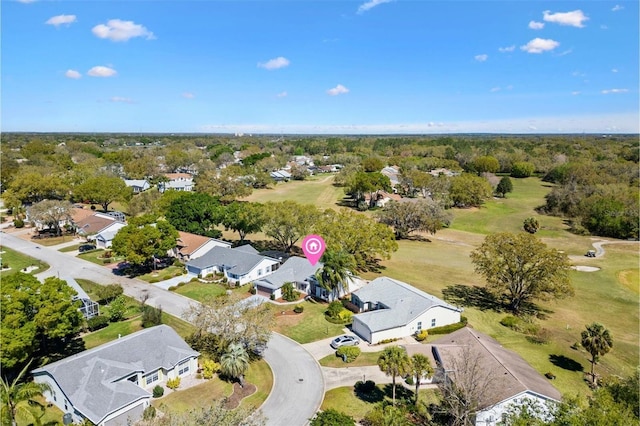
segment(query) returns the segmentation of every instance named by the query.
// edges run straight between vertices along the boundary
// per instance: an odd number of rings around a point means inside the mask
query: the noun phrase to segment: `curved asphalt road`
[[[311,355],[300,345],[294,341],[274,332],[264,353],[264,358],[273,372],[274,384],[271,393],[261,408],[269,426],[305,426],[320,407],[324,392],[324,379],[319,365]],[[52,276],[82,278],[104,285],[118,283],[122,285],[125,294],[139,300],[144,295],[148,295],[147,303],[175,316],[181,318],[184,311],[192,304],[197,303],[193,300],[157,287],[140,280],[115,275],[109,269],[47,247],[36,244],[3,232],[0,235],[0,244],[50,264],[50,269],[37,275],[41,278]]]

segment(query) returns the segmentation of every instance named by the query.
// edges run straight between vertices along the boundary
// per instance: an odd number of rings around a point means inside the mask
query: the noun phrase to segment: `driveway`
[[[274,378],[273,388],[268,398],[260,408],[267,418],[267,424],[275,426],[304,426],[320,407],[324,393],[324,379],[319,366],[311,354],[297,343],[274,332],[264,353],[264,358],[271,368]],[[109,269],[78,258],[71,254],[59,252],[53,248],[41,246],[12,235],[2,232],[0,236],[0,244],[50,264],[50,269],[37,275],[41,279],[50,276],[81,278],[87,279],[103,285],[118,283],[122,285],[125,294],[139,300],[143,295],[148,295],[147,303],[152,306],[161,307],[166,312],[180,318],[185,309],[196,302],[180,295],[149,284],[140,280],[117,276]]]

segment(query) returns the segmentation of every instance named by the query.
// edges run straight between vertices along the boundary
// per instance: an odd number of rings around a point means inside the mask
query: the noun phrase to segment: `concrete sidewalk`
[[[322,367],[322,372],[324,377],[325,391],[344,386],[352,386],[358,381],[373,380],[376,384],[392,382],[392,377],[383,373],[378,366],[364,366],[360,367],[350,367],[338,368]],[[403,381],[402,378],[396,378],[396,383],[398,384]]]

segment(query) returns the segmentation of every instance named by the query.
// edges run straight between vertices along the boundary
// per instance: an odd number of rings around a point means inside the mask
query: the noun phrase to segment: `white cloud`
[[[620,5],[615,5],[611,10],[614,12],[616,12],[624,9],[624,6]]]
[[[613,88],[615,89],[610,89],[602,90],[601,93],[604,94],[612,94],[627,93],[628,91],[628,89],[623,89]]]
[[[133,100],[129,98],[114,96],[115,97],[111,97],[110,100],[112,102],[129,103],[133,103]]]
[[[289,94],[285,91],[278,93],[276,96],[279,98],[287,97],[288,95]]]
[[[555,56],[564,56],[569,54],[572,53],[572,49],[568,49],[564,51],[556,54]]]
[[[59,15],[52,17],[45,22],[45,24],[52,25],[53,25],[57,27],[64,24],[68,25],[77,21],[76,16],[77,15]]]
[[[483,62],[487,60],[488,59],[488,55],[486,54],[478,54],[480,55],[476,55],[474,58],[476,61]]]
[[[268,60],[267,62],[262,63],[258,63],[258,67],[267,69],[268,70],[273,70],[286,67],[290,65],[290,61],[286,58],[281,56],[276,58]]]
[[[75,79],[79,79],[81,78],[81,74],[78,71],[70,69],[65,72],[65,76],[68,78]]]
[[[541,22],[537,22],[532,20],[532,21],[529,22],[528,27],[531,29],[538,30],[543,29],[545,24]]]
[[[579,71],[573,71],[571,75],[575,77],[585,77],[586,75],[586,73]]]
[[[195,94],[194,94],[190,92],[184,92],[183,94],[182,92],[182,97],[187,99],[191,99],[195,98]]]
[[[579,95],[582,93],[579,91],[574,91],[570,93],[575,96],[577,95]]]
[[[18,2],[25,4],[27,4],[35,2],[37,0],[18,0]]]
[[[578,10],[567,12],[550,13],[548,10],[543,12],[543,20],[549,22],[556,23],[561,25],[572,26],[581,28],[585,26],[583,22],[590,19],[580,10]]]
[[[497,92],[501,90],[501,88],[499,87],[494,87],[490,89],[490,92]]]
[[[328,94],[332,96],[336,96],[341,94],[345,94],[349,92],[349,89],[344,86],[340,84],[337,85],[337,86],[328,90],[327,91]]]
[[[145,37],[149,40],[155,38],[152,32],[140,24],[136,24],[132,21],[123,21],[119,19],[113,19],[108,21],[106,25],[102,24],[96,25],[92,30],[93,34],[98,37],[104,39],[108,39],[114,41],[126,41],[132,38],[139,37]]]
[[[618,69],[614,68],[610,71],[613,73],[618,73]]]
[[[109,67],[103,66],[94,66],[89,70],[87,74],[90,76],[97,77],[109,77],[113,76],[117,74],[116,70],[113,69]]]
[[[358,7],[357,14],[361,14],[379,5],[393,1],[394,0],[371,0],[365,3],[364,3]]]
[[[523,50],[529,53],[542,53],[546,51],[550,51],[554,49],[560,45],[560,43],[551,39],[547,39],[535,38],[528,42],[527,44],[520,47],[522,51]]]
[[[513,85],[508,85],[507,87],[506,85],[506,90],[511,90],[513,89]]]
[[[498,48],[498,51],[503,53],[508,52],[512,52],[514,51],[516,46],[514,45],[510,45],[512,46],[502,47]]]

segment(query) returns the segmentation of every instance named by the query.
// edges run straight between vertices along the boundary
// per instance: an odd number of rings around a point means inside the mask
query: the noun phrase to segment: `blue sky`
[[[2,28],[1,73],[2,131],[153,132],[368,134],[502,132],[515,133],[639,133],[638,1],[403,1],[369,0],[283,1],[88,1],[2,0]]]

